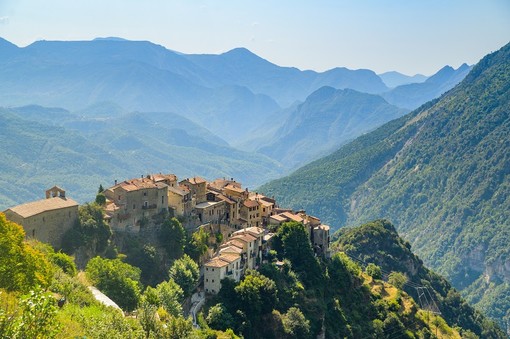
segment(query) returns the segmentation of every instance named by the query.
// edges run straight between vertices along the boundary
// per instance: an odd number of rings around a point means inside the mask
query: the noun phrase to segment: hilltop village
[[[150,231],[166,218],[174,216],[182,220],[187,231],[192,232],[204,228],[208,231],[215,231],[222,234],[222,240],[216,250],[209,252],[201,264],[201,274],[203,278],[203,288],[206,293],[215,294],[221,289],[220,281],[226,277],[239,281],[247,269],[256,269],[266,258],[270,250],[274,233],[284,222],[293,221],[302,223],[308,232],[309,238],[317,256],[329,257],[330,227],[321,223],[319,218],[308,215],[303,211],[296,211],[280,207],[274,199],[249,190],[233,179],[220,178],[210,182],[200,177],[187,178],[180,181],[175,174],[151,174],[144,176],[116,183],[102,192],[106,200],[104,204],[104,219],[110,226],[113,233],[136,233]],[[63,233],[72,228],[78,217],[78,203],[67,196],[65,190],[56,186],[47,190],[45,199],[27,203],[10,208],[4,211],[6,218],[23,226],[27,237],[51,244],[55,248],[61,248]]]

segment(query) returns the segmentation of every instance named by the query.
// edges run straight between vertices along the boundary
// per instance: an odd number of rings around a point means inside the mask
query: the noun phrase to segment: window
[[[212,279],[212,283],[214,283],[214,279]]]
[[[206,282],[208,282],[208,279],[206,279]]]
[[[135,203],[134,205],[133,203],[133,209],[137,208],[136,207]]]
[[[147,192],[144,192],[144,196],[147,196]]]
[[[146,201],[144,201],[144,207],[147,208],[148,206],[148,202]]]
[[[164,204],[164,196],[161,196],[161,203]]]

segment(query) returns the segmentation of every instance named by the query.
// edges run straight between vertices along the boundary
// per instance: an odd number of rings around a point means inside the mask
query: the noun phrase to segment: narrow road
[[[107,296],[100,291],[95,287],[93,286],[89,286],[88,288],[92,293],[96,300],[107,306],[110,306],[115,308],[123,312],[121,308],[112,300]]]
[[[192,303],[190,309],[189,315],[192,316],[193,324],[194,328],[199,328],[196,317],[197,313],[199,312],[205,301],[205,293],[203,292],[193,293],[191,300]]]

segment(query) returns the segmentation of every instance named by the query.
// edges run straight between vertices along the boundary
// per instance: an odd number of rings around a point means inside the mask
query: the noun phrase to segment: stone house
[[[330,226],[322,224],[313,228],[311,241],[316,253],[328,257],[330,256],[329,246],[330,242]]]
[[[184,216],[189,217],[192,211],[192,200],[191,191],[185,186],[177,185],[176,187],[168,186],[168,206],[173,209],[176,216]]]
[[[205,179],[198,177],[194,177],[192,178],[188,178],[178,183],[187,187],[191,192],[192,197],[193,201],[193,206],[201,203],[206,201],[207,183]]]
[[[143,178],[127,180],[113,186],[105,190],[104,193],[107,199],[107,205],[105,211],[111,227],[116,230],[134,232],[138,232],[140,228],[151,223],[151,219],[157,215],[168,211],[168,187],[165,183],[159,182],[154,182],[149,178]]]
[[[262,225],[262,218],[260,210],[260,203],[256,200],[245,200],[241,206],[240,211],[240,217],[247,221],[247,227],[253,227],[253,226],[257,227]]]
[[[254,242],[249,244],[248,249],[246,260],[248,267],[252,269],[258,266],[261,262],[263,251],[263,241],[265,233],[266,233],[264,229],[259,227],[249,227],[241,230],[235,231],[230,239],[238,239],[239,236],[244,237],[246,234],[255,239]]]
[[[206,201],[201,203],[200,203],[195,206],[195,210],[201,223],[212,223],[219,224],[225,221],[226,215],[226,207],[224,201]]]
[[[218,293],[221,287],[221,280],[225,278],[230,278],[237,282],[241,279],[241,258],[238,254],[230,253],[223,253],[211,259],[204,264],[204,288],[205,292],[214,294]]]
[[[24,228],[27,238],[32,238],[51,245],[55,248],[61,248],[63,235],[78,221],[78,208],[79,206],[77,202],[67,197],[64,190],[55,186],[46,191],[46,199],[35,201],[12,207],[4,211],[4,213],[7,219],[20,225]]]

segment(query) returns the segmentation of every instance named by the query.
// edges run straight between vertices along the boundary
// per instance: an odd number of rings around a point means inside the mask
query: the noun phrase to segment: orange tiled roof
[[[236,253],[241,254],[243,249],[236,246],[232,245],[226,245],[228,246],[220,247],[219,253]]]
[[[220,259],[220,257],[216,257],[212,258],[207,262],[204,265],[204,266],[218,268],[223,267],[228,265],[229,263],[225,261]]]
[[[227,184],[229,185],[225,186],[225,189],[227,189],[234,192],[240,193],[244,193],[245,191],[242,189],[231,184]]]
[[[159,182],[155,183],[151,180],[147,178],[135,178],[137,179],[126,180],[111,188],[112,189],[119,187],[120,187],[126,191],[135,191],[140,189],[161,188],[168,186],[164,184]]]
[[[256,240],[257,238],[252,235],[248,234],[239,234],[234,236],[230,238],[233,239],[238,239],[242,241],[248,242],[252,242]]]
[[[252,200],[245,200],[243,203],[243,205],[249,208],[256,207],[260,206],[258,205],[260,204],[256,201]]]
[[[196,176],[192,178],[188,178],[187,181],[192,184],[197,184],[206,183],[206,180],[200,177],[196,177]]]
[[[241,249],[245,248],[244,247],[244,243],[241,241],[237,239],[233,239],[229,240],[226,244],[237,247]]]
[[[298,222],[303,222],[304,220],[303,218],[299,216],[289,212],[283,212],[285,213],[281,213],[280,215],[285,217],[291,220]]]
[[[235,262],[236,260],[240,259],[240,255],[239,254],[235,254],[225,253],[220,255],[220,259],[229,263]]]

